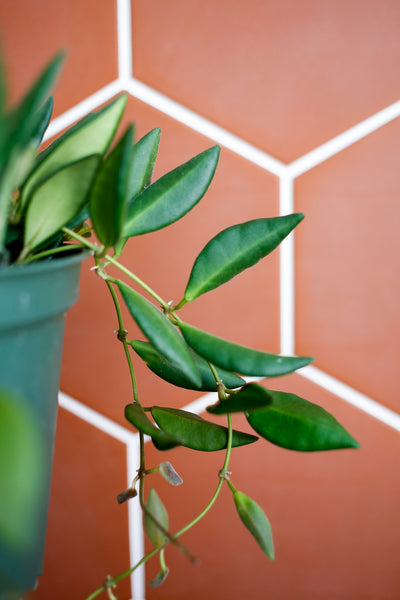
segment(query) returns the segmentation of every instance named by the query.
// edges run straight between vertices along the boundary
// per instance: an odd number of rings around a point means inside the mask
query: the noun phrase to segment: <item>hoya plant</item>
[[[132,388],[125,410],[126,424],[140,434],[140,463],[132,485],[117,496],[118,503],[138,502],[143,510],[145,530],[153,549],[124,573],[108,578],[87,600],[93,599],[106,589],[112,598],[112,589],[119,580],[153,557],[158,556],[161,571],[149,585],[160,585],[168,574],[166,551],[171,543],[190,556],[181,539],[183,534],[198,523],[216,501],[223,485],[230,490],[237,514],[268,559],[274,560],[274,549],[270,524],[264,510],[243,491],[236,488],[228,469],[232,449],[258,442],[261,452],[268,452],[268,442],[298,452],[308,452],[357,447],[357,443],[333,416],[320,407],[294,394],[274,390],[272,379],[292,372],[311,363],[310,357],[283,356],[236,344],[193,326],[181,317],[181,308],[227,282],[269,255],[302,222],[303,214],[261,218],[229,226],[211,239],[195,258],[181,299],[172,305],[135,274],[135,265],[123,262],[125,243],[134,244],[137,236],[148,235],[183,218],[205,195],[216,169],[221,148],[213,146],[152,182],[161,131],[156,128],[135,142],[131,124],[113,143],[126,103],[126,97],[121,95],[99,111],[87,115],[41,152],[40,145],[51,116],[52,100],[48,95],[63,58],[58,55],[44,71],[17,107],[7,112],[2,102],[0,113],[2,137],[0,141],[0,253],[2,266],[53,260],[70,253],[89,251],[93,257],[95,273],[101,278],[115,308],[118,342],[121,346],[121,360],[125,360]],[[158,472],[174,486],[183,482],[168,459],[168,449],[182,446],[196,452],[223,451],[217,486],[211,500],[196,517],[179,531],[170,531],[167,511],[155,487],[153,473]],[[216,402],[207,408],[213,420],[178,408],[153,405],[139,396],[131,354],[137,354],[155,375],[172,385],[200,392],[216,392]],[[148,464],[144,441],[146,435],[160,452],[159,464]],[[129,333],[130,323],[123,318],[122,304],[126,306],[131,317],[142,333],[141,339],[132,339]],[[234,413],[243,413],[253,433],[233,429]],[[268,378],[268,385],[248,382],[247,378]],[[119,271],[124,280],[114,276]]]

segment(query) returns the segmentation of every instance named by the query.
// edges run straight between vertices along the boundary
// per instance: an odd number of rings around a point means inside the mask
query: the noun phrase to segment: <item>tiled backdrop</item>
[[[217,334],[269,351],[315,355],[314,367],[272,382],[275,389],[290,390],[328,408],[360,440],[362,450],[303,455],[260,443],[233,454],[234,482],[264,507],[274,527],[277,561],[269,564],[237,518],[227,492],[200,526],[183,539],[202,563],[194,568],[173,547],[166,553],[171,575],[160,589],[145,588],[142,573],[118,587],[119,600],[243,599],[306,600],[397,600],[400,596],[400,528],[398,523],[400,424],[397,388],[399,315],[398,236],[400,186],[399,167],[400,112],[398,66],[400,57],[400,3],[396,0],[355,0],[324,2],[317,0],[217,0],[118,0],[68,0],[1,0],[0,27],[5,60],[15,99],[54,52],[64,46],[69,56],[55,95],[53,134],[124,89],[130,93],[126,118],[135,122],[137,138],[158,125],[162,130],[157,176],[213,144],[223,144],[220,165],[209,193],[195,211],[169,230],[138,238],[127,248],[128,263],[165,297],[179,299],[193,260],[206,241],[221,228],[248,219],[299,210],[307,214],[294,239],[256,268],[185,309],[185,317]],[[44,574],[32,599],[82,600],[109,575],[124,571],[141,550],[142,534],[135,505],[119,507],[114,499],[135,469],[136,435],[124,428],[123,408],[129,399],[129,381],[118,343],[114,342],[115,321],[110,302],[94,274],[84,267],[80,300],[68,316],[62,380],[62,391]],[[179,528],[206,504],[213,490],[221,456],[199,456],[176,448],[171,460],[186,482],[175,490],[160,482],[164,503],[171,508],[173,529]],[[140,393],[159,404],[196,402],[197,394],[171,389],[137,364]],[[150,448],[150,462],[160,462],[159,452]],[[149,564],[146,576],[151,577],[158,566]],[[201,398],[195,406],[201,411],[208,402]]]

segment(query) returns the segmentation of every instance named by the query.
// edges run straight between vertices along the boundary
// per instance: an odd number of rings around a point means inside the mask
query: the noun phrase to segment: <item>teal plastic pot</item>
[[[55,435],[64,328],[66,312],[78,298],[80,268],[86,252],[45,262],[31,263],[26,265],[0,268],[0,389],[10,391],[12,396],[19,399],[21,411],[26,406],[39,433],[41,446],[45,450],[40,455],[40,489],[35,489],[33,501],[29,506],[30,515],[24,515],[32,525],[22,547],[16,553],[0,536],[0,600],[15,600],[36,584],[37,578],[42,573]]]

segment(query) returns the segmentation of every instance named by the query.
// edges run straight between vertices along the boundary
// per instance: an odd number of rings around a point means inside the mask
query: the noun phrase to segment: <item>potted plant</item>
[[[19,529],[7,533],[2,517],[8,511],[24,515],[24,489],[14,485],[22,479],[18,465],[6,460],[9,443],[22,447],[21,440],[31,439],[34,450],[19,454],[39,457],[32,462],[51,468],[51,463],[62,340],[63,314],[76,299],[80,263],[88,253],[93,257],[95,273],[103,280],[116,310],[117,334],[132,382],[132,395],[124,411],[127,422],[139,432],[141,449],[140,465],[132,485],[117,496],[119,504],[136,497],[143,510],[145,531],[154,549],[124,573],[108,579],[88,598],[93,599],[106,588],[110,596],[117,581],[157,554],[161,570],[151,585],[160,585],[169,573],[164,554],[169,543],[177,546],[190,557],[190,551],[182,545],[181,535],[198,522],[214,504],[223,485],[229,486],[237,513],[268,558],[274,558],[271,528],[263,509],[243,492],[236,489],[229,475],[231,449],[256,442],[260,437],[294,451],[318,451],[359,446],[349,433],[326,410],[295,395],[272,390],[243,377],[263,379],[287,374],[310,363],[312,358],[277,355],[238,345],[192,326],[181,317],[182,307],[233,278],[271,253],[304,217],[300,214],[258,219],[228,227],[212,238],[195,259],[182,299],[172,306],[120,260],[128,240],[166,227],[183,217],[203,198],[216,170],[220,148],[212,147],[152,182],[153,169],[157,155],[160,131],[156,128],[134,143],[132,126],[127,127],[110,150],[127,100],[122,95],[98,112],[86,116],[43,151],[36,153],[50,118],[52,101],[46,97],[63,59],[57,55],[15,110],[1,113],[0,252],[0,365],[5,365],[0,374],[0,408],[17,434],[11,442],[0,428],[0,467],[7,476],[5,500],[0,501],[0,536],[0,566],[7,582],[1,597],[11,600],[33,585],[41,567],[47,509],[49,474],[40,466],[34,523],[41,522],[42,537],[33,545],[25,540]],[[144,438],[146,434],[161,453],[179,445],[200,452],[224,451],[218,485],[210,502],[193,521],[177,532],[169,532],[167,512],[156,490],[146,485],[156,471],[175,486],[182,481],[167,459],[156,465],[146,464]],[[130,353],[135,352],[155,374],[173,385],[202,392],[215,391],[219,400],[206,410],[222,419],[221,425],[175,407],[145,406],[139,396]],[[143,340],[130,339],[121,308],[123,303],[143,334]],[[254,434],[233,429],[232,415],[243,412]],[[31,307],[35,305],[41,325],[32,325]],[[34,292],[36,276],[48,278]],[[13,280],[10,297],[3,282]],[[109,266],[121,273],[121,278],[110,275]],[[49,338],[35,340],[49,329]],[[45,325],[45,310],[49,312],[49,325]],[[31,345],[23,352],[21,340]],[[26,312],[28,325],[22,322]]]

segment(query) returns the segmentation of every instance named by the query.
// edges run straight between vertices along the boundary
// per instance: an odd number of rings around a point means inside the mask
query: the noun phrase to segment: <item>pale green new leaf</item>
[[[196,352],[218,367],[221,367],[229,371],[233,371],[244,375],[253,376],[275,377],[290,373],[310,363],[314,359],[307,357],[288,357],[264,352],[233,343],[224,339],[214,336],[183,322],[179,322],[179,326],[186,341]]]
[[[127,206],[128,197],[127,192],[127,179],[130,154],[133,136],[133,127],[130,126],[119,142],[101,164],[92,187],[89,206],[91,219],[97,236],[101,243],[107,248],[115,246],[120,238]]]
[[[124,300],[132,316],[142,331],[160,353],[168,360],[180,370],[196,385],[200,385],[201,381],[200,376],[194,363],[189,349],[185,341],[166,316],[151,303],[126,284],[118,280],[117,284]]]
[[[236,508],[240,518],[246,527],[250,532],[262,550],[270,560],[274,560],[274,550],[271,527],[269,521],[261,507],[254,501],[242,492],[235,490],[233,496]]]
[[[167,532],[169,523],[168,514],[166,509],[154,488],[151,488],[149,494],[144,515],[144,525],[146,533],[149,539],[154,546],[157,547],[163,546],[167,540],[167,536],[157,524],[158,524]]]
[[[232,226],[222,231],[209,242],[198,256],[193,266],[184,297],[186,301],[191,301],[203,294],[225,283],[244,270],[254,265],[261,259],[274,250],[304,217],[301,213],[279,217],[259,219]]]
[[[21,207],[26,207],[30,197],[36,187],[53,173],[68,164],[89,156],[96,154],[104,155],[111,143],[123,113],[126,103],[126,96],[122,95],[99,111],[88,115],[71,128],[39,155],[37,165],[26,182],[21,193]]]
[[[359,444],[342,426],[333,416],[321,407],[293,394],[268,390],[269,395],[272,401],[269,406],[255,410],[251,410],[246,413],[247,420],[256,432],[269,441],[277,445],[288,449],[307,452],[346,448],[358,448]]]
[[[217,164],[220,148],[216,146],[205,151],[163,176],[148,187],[134,199],[129,208],[126,222],[123,233],[124,238],[157,230],[162,228],[180,219],[198,203],[205,193],[213,177]]]
[[[91,156],[66,166],[55,173],[36,189],[33,195],[27,211],[24,235],[24,246],[32,250],[57,232],[71,220],[82,208],[85,203],[96,171],[100,161],[100,156]]]

